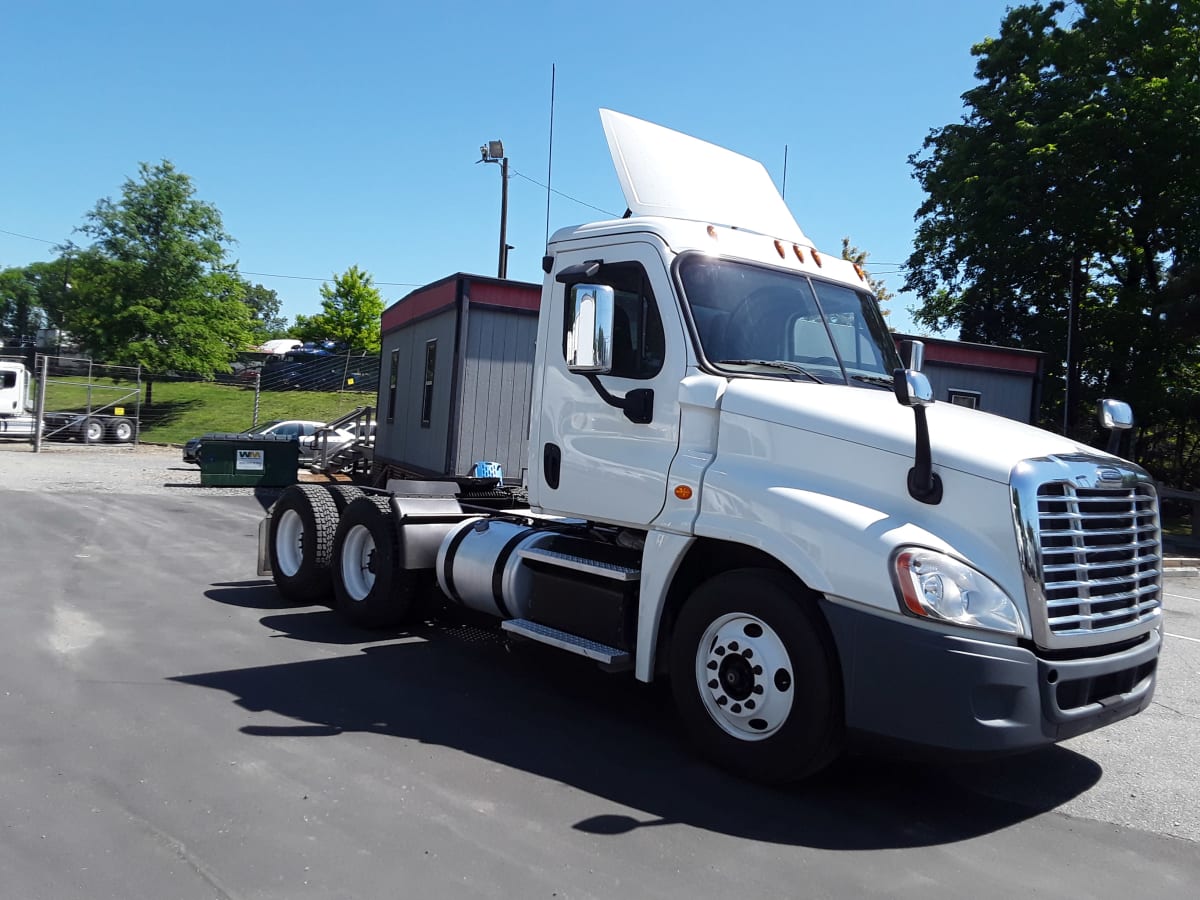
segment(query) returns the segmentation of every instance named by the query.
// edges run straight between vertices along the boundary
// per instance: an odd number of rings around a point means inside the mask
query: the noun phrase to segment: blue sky
[[[0,58],[0,107],[6,127],[0,146],[0,229],[56,243],[67,240],[99,197],[115,197],[140,162],[168,158],[193,178],[199,197],[220,208],[243,273],[277,291],[289,316],[319,309],[319,282],[355,263],[372,273],[389,303],[417,285],[460,271],[496,274],[500,197],[499,166],[475,164],[481,142],[501,138],[510,159],[509,277],[540,282],[544,245],[551,64],[558,67],[552,187],[615,215],[625,209],[596,110],[604,106],[667,125],[761,160],[779,183],[788,146],[787,201],[807,234],[826,252],[839,252],[843,234],[871,253],[870,269],[896,291],[899,264],[909,255],[920,193],[906,162],[930,130],[962,117],[961,94],[974,84],[970,45],[996,32],[1009,0],[845,0],[841,3],[744,4],[711,2],[475,3],[127,2],[8,3],[2,21],[5,49]],[[52,245],[0,232],[0,267],[53,257]],[[601,213],[561,196],[551,197],[550,230],[603,217]],[[892,325],[906,331],[915,297],[892,301]]]

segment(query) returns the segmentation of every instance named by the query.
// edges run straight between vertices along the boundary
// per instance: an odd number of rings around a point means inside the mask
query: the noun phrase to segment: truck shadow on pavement
[[[360,646],[360,652],[333,658],[325,656],[282,664],[179,676],[172,681],[228,692],[244,710],[292,718],[296,725],[260,725],[252,714],[238,727],[246,735],[309,739],[364,731],[445,746],[534,776],[564,783],[600,799],[598,813],[569,826],[592,835],[616,835],[651,826],[682,825],[753,840],[832,850],[892,849],[947,844],[981,836],[1043,814],[1094,786],[1103,772],[1094,761],[1059,746],[1021,757],[971,764],[904,763],[878,757],[849,757],[819,778],[791,788],[765,788],[725,775],[693,756],[676,725],[668,693],[661,687],[603,673],[588,662],[533,644],[510,647],[496,632],[459,621],[429,623],[404,631],[364,632],[341,623],[331,611],[313,607],[263,617],[261,625],[297,641]],[[274,611],[282,605],[267,582],[214,586],[207,596],[222,603]]]

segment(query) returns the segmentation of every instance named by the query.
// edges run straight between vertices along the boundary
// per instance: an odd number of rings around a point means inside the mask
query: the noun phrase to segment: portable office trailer
[[[1030,424],[1036,424],[1039,418],[1044,372],[1044,352],[928,337],[913,337],[925,343],[925,360],[924,371],[930,382],[936,400],[978,409]],[[896,334],[897,344],[911,336]]]
[[[385,466],[390,474],[431,477],[468,474],[476,461],[500,462],[506,478],[519,479],[525,467],[530,395],[541,285],[458,273],[417,289],[386,309],[382,316],[381,363],[374,456],[377,471]]]

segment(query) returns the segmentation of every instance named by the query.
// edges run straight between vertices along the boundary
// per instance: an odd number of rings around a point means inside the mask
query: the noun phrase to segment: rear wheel
[[[790,577],[765,569],[742,569],[718,575],[699,586],[680,612],[670,648],[671,687],[682,721],[699,749],[717,764],[753,780],[772,782],[794,781],[815,773],[834,759],[841,747],[843,720],[840,679],[831,637],[818,609]]]
[[[339,516],[344,512],[351,502],[366,495],[358,486],[343,484],[327,485],[327,488],[337,509]]]
[[[105,432],[104,424],[101,420],[93,418],[87,418],[82,425],[81,434],[83,440],[87,443],[98,443],[104,440]]]
[[[119,443],[127,443],[132,440],[134,431],[132,422],[128,419],[120,418],[109,423],[108,428],[108,436],[111,441]]]
[[[417,580],[402,568],[399,531],[389,497],[365,495],[350,502],[341,516],[334,544],[334,566],[333,583],[337,609],[349,622],[371,628],[399,624],[414,610]]]
[[[338,512],[332,499],[321,485],[292,485],[286,489],[273,508],[269,538],[270,556],[274,581],[283,596],[293,603],[314,603],[327,601],[331,586],[330,566]]]

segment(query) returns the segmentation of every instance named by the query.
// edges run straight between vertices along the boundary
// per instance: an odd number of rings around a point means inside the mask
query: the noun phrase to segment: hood
[[[759,379],[735,378],[727,385],[721,405],[722,412],[760,419],[913,458],[915,445],[915,417],[912,410],[899,404],[890,391],[844,386]],[[1007,485],[1014,465],[1021,460],[1056,455],[1086,453],[1100,457],[1108,454],[1064,437],[1013,420],[939,401],[926,408],[934,468],[949,468]]]

